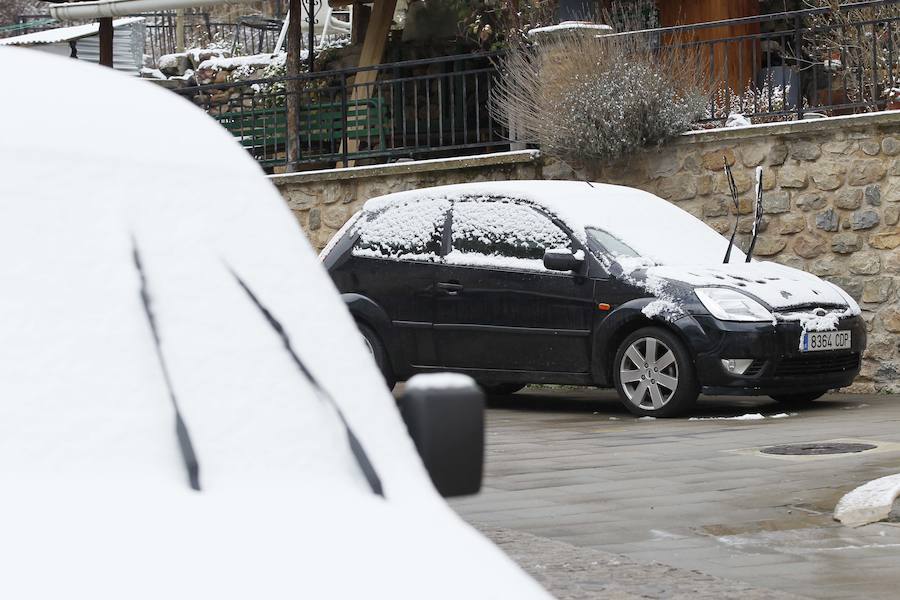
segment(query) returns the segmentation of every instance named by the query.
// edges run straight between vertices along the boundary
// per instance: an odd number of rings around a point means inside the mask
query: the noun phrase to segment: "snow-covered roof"
[[[153,85],[95,65],[18,48],[0,48],[0,70],[18,85],[16,93],[0,95],[0,111],[9,115],[0,144],[0,280],[6,282],[0,301],[0,484],[3,490],[0,598],[92,597],[96,599],[186,597],[245,598],[391,598],[546,597],[507,557],[459,520],[433,488],[380,375],[342,301],[280,195],[233,137],[192,103]],[[190,489],[175,427],[175,414],[144,305],[135,249],[139,254],[162,355],[200,466],[201,492]],[[283,340],[236,280],[238,275],[281,324],[296,353],[335,402],[323,401],[286,351]],[[382,481],[385,498],[373,494],[353,456],[335,405],[341,410]],[[60,110],[57,89],[78,90]],[[446,564],[466,576],[446,578]]]
[[[94,22],[89,24],[57,28],[1,39],[0,45],[16,46],[50,44],[68,42],[99,34],[99,23]],[[145,17],[131,17],[113,20],[113,28],[119,28],[143,21]]]
[[[664,264],[720,264],[726,251],[727,240],[698,219],[675,205],[647,192],[629,187],[582,181],[504,181],[450,185],[396,193],[369,200],[365,205],[365,210],[376,210],[385,204],[425,197],[437,197],[449,199],[480,196],[512,198],[536,204],[558,217],[570,227],[575,235],[584,240],[586,228],[594,227],[607,231],[628,244],[642,255]],[[743,255],[736,247],[732,254],[732,261],[743,260]]]

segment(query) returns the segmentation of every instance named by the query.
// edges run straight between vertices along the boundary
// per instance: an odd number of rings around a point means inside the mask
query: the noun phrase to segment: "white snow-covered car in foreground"
[[[336,291],[282,201],[251,158],[210,118],[169,92],[101,68],[26,50],[0,50],[0,69],[14,85],[0,99],[6,122],[0,145],[0,243],[3,289],[0,297],[0,475],[4,509],[0,518],[0,598],[535,598],[547,595],[501,552],[460,520],[437,494],[396,407]],[[416,387],[417,400],[405,405],[414,432],[433,426],[427,382]],[[471,486],[470,473],[455,481],[435,480],[458,491]],[[439,436],[418,436],[426,455]],[[464,465],[480,458],[481,450],[455,459]]]

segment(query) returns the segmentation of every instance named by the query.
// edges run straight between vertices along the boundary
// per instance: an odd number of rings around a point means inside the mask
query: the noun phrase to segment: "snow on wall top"
[[[576,181],[508,181],[450,185],[397,193],[371,199],[363,206],[366,211],[378,210],[388,204],[426,197],[439,197],[449,199],[484,196],[513,198],[537,204],[558,217],[571,228],[575,236],[582,241],[586,238],[585,229],[591,227],[602,229],[619,238],[644,256],[660,264],[676,265],[681,264],[720,264],[727,248],[727,240],[692,215],[648,192],[622,186]],[[732,253],[732,262],[744,260],[744,254],[736,249]]]

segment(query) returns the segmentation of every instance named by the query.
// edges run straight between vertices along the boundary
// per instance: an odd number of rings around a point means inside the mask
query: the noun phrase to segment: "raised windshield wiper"
[[[367,454],[346,419],[339,406],[313,375],[295,351],[288,335],[283,326],[259,300],[244,281],[232,270],[233,276],[281,339],[286,350],[302,374],[313,388],[321,400],[331,405],[336,412],[345,430],[351,451],[359,467],[366,479],[373,493],[384,498],[382,483]]]
[[[746,257],[746,262],[750,263],[758,236],[763,212],[763,207],[762,198],[763,194],[762,185],[762,167],[757,167],[756,172],[756,197],[755,218],[752,230],[752,239]]]
[[[730,257],[738,228],[740,215],[738,194],[731,169],[727,162],[727,157],[723,157],[724,167],[735,212],[735,222],[726,253],[723,262],[726,264],[730,262]]]

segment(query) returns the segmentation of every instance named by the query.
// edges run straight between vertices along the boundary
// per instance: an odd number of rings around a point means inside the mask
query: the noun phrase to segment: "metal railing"
[[[493,120],[487,108],[497,70],[493,63],[498,54],[487,53],[444,57],[394,63],[365,68],[356,68],[237,83],[201,86],[181,89],[178,93],[191,98],[230,131],[265,168],[289,165],[287,149],[291,131],[296,132],[299,154],[295,163],[316,163],[327,167],[365,159],[382,162],[399,159],[443,156],[509,148],[502,126]],[[299,109],[295,123],[289,123],[286,109],[288,90],[298,88]]]
[[[47,14],[39,15],[16,15],[14,23],[0,26],[0,38],[17,36],[53,28],[61,26],[58,22]]]
[[[900,0],[874,0],[844,5],[836,15],[827,7],[641,31],[612,34],[620,36],[644,35],[662,51],[683,52],[691,60],[699,61],[699,68],[705,72],[712,91],[708,108],[700,123],[721,123],[732,113],[739,113],[758,122],[770,120],[802,119],[809,116],[828,116],[880,110],[891,104],[891,91],[897,88],[899,54],[894,46],[900,41]],[[717,35],[717,30],[744,30],[740,35]],[[760,31],[764,26],[772,31]]]

